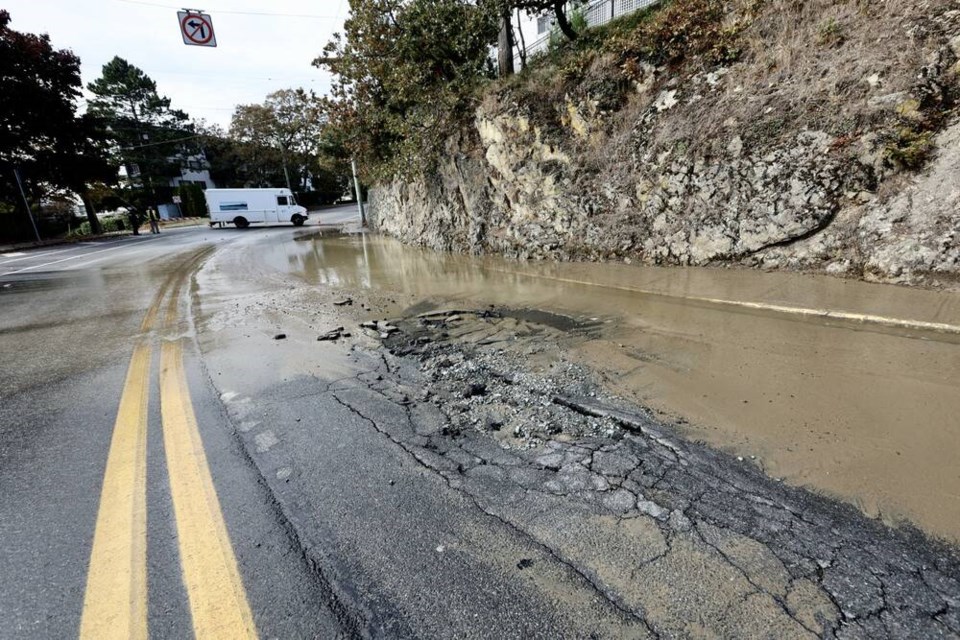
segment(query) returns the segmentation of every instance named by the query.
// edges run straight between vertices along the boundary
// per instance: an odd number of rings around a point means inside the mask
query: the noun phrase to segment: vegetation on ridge
[[[892,3],[875,0],[671,0],[586,31],[575,40],[558,43],[513,77],[496,79],[488,50],[496,41],[500,1],[470,2],[463,0],[356,0],[343,36],[336,39],[316,63],[328,65],[337,75],[333,96],[326,105],[332,121],[371,181],[428,172],[444,154],[446,141],[457,135],[473,135],[469,126],[481,101],[492,100],[502,109],[524,111],[557,144],[575,144],[563,125],[568,102],[591,104],[603,125],[599,140],[621,138],[661,91],[676,90],[680,107],[664,114],[646,141],[662,148],[697,148],[708,152],[734,128],[751,146],[785,143],[803,129],[820,130],[836,137],[840,146],[874,132],[890,171],[920,167],[931,149],[932,134],[948,119],[954,104],[955,74],[931,79],[921,88],[915,80],[944,34],[945,24],[940,18],[949,7],[948,1]],[[706,89],[692,85],[715,73]]]

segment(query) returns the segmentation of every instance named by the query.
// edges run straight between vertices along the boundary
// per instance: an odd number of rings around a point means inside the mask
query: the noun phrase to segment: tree
[[[286,183],[289,189],[303,189],[309,177],[308,169],[309,158],[313,153],[325,121],[322,116],[321,103],[315,94],[301,89],[284,89],[269,94],[263,104],[241,105],[236,107],[231,123],[230,135],[241,143],[265,146],[278,150]],[[296,185],[291,182],[289,170],[291,166],[296,170]]]
[[[282,168],[282,178],[291,190],[303,192],[310,188],[331,192],[342,179],[336,175],[344,170],[330,156],[330,131],[323,108],[324,103],[311,91],[287,89],[269,94],[263,104],[238,105],[232,119],[230,131],[233,147],[232,152],[240,161],[241,173],[254,182],[268,186],[277,183],[269,181]]]
[[[87,86],[94,97],[88,104],[88,112],[102,123],[114,143],[112,152],[116,161],[127,168],[128,196],[131,206],[143,208],[148,204],[159,205],[157,188],[166,189],[170,178],[180,175],[179,157],[195,149],[195,142],[191,140],[194,129],[183,111],[171,108],[171,100],[158,94],[156,83],[140,69],[118,56],[103,66],[102,76]]]
[[[199,141],[209,164],[209,172],[214,182],[222,187],[242,187],[247,186],[242,175],[240,158],[238,148],[239,144],[234,140],[218,125],[210,125],[202,121],[197,126]]]
[[[184,216],[189,217],[205,217],[207,213],[206,203],[202,188],[196,184],[181,184],[177,190],[181,200],[180,205],[180,209]]]
[[[472,109],[479,84],[494,74],[488,51],[498,38],[503,4],[498,0],[351,0],[351,17],[344,23],[344,35],[337,34],[313,64],[328,67],[335,75],[331,96],[325,105],[332,127],[343,132],[345,146],[360,162],[361,170],[372,177],[383,177],[424,169],[423,159],[431,158]]]
[[[11,17],[7,11],[0,10],[0,150],[0,200],[8,204],[0,209],[11,211],[20,206],[21,200],[13,174],[14,167],[23,175],[26,191],[36,199],[67,188],[83,197],[92,229],[97,230],[99,225],[86,193],[88,183],[98,180],[111,181],[116,172],[106,161],[103,134],[93,118],[76,114],[81,85],[79,58],[70,51],[54,49],[48,36],[22,33],[9,28]]]
[[[564,0],[511,0],[513,6],[519,9],[524,10],[532,14],[543,14],[553,12],[556,23],[561,32],[571,41],[575,40],[578,36],[577,32],[571,24],[566,14],[565,7],[568,3]]]

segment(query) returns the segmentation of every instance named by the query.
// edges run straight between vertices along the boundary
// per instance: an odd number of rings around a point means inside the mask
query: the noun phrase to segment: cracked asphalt
[[[558,357],[561,334],[591,331],[594,327],[542,312],[438,310],[345,330],[361,332],[361,341],[344,341],[323,353],[338,353],[337,378],[315,375],[291,378],[268,393],[270,409],[257,414],[251,402],[233,402],[234,422],[251,429],[242,435],[255,450],[258,426],[270,425],[270,445],[253,454],[305,538],[324,530],[323,541],[308,542],[314,564],[348,608],[367,607],[356,628],[373,636],[498,637],[734,637],[937,638],[960,634],[960,560],[954,548],[910,527],[890,528],[845,504],[770,478],[754,463],[684,439],[650,412],[611,395],[586,371]],[[466,552],[482,566],[450,564],[451,556]],[[554,362],[546,374],[533,371],[537,360]],[[410,600],[408,591],[395,591],[397,581],[424,597]],[[374,441],[381,463],[366,464]],[[335,514],[336,524],[317,522],[320,513]],[[385,598],[371,606],[370,593]],[[398,532],[417,531],[412,540]]]
[[[446,366],[438,376],[432,362],[463,354],[462,346],[436,329],[418,332],[440,338],[423,340],[402,332],[387,340],[396,356],[368,363],[369,372],[333,386],[330,392],[456,489],[471,496],[480,509],[529,536],[590,582],[608,601],[642,622],[654,636],[691,635],[702,629],[723,636],[947,637],[958,632],[960,562],[952,549],[927,540],[917,530],[893,530],[866,518],[853,508],[770,479],[751,464],[680,439],[641,410],[608,405],[591,396],[569,397],[557,384],[518,374],[524,365],[497,347],[501,318],[477,318],[485,338],[476,342],[488,355],[468,350],[459,375]],[[569,413],[563,427],[579,435],[560,439],[537,438],[535,446],[509,451],[498,445],[487,422],[478,429],[448,430],[465,407],[450,402],[456,389],[483,379],[484,395],[470,399],[481,408],[487,396],[505,397],[529,394]],[[592,418],[611,420],[622,428],[610,437],[582,436]],[[413,401],[417,389],[431,389],[439,382],[440,390],[425,402]]]

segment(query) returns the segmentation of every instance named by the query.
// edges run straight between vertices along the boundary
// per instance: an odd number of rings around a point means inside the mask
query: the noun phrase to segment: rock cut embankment
[[[371,193],[374,226],[405,241],[441,250],[567,260],[612,260],[667,265],[735,264],[820,271],[859,278],[917,284],[956,284],[960,275],[960,123],[954,106],[960,68],[960,2],[853,3],[769,1],[725,4],[725,21],[737,35],[737,55],[718,58],[705,54],[667,62],[629,53],[633,32],[611,30],[603,44],[537,62],[518,76],[491,87],[459,134],[452,136],[432,172],[379,185]],[[647,20],[674,24],[687,3],[673,2]]]

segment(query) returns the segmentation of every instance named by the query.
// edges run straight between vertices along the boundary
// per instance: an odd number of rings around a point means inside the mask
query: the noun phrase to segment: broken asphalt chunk
[[[350,333],[345,333],[343,327],[338,327],[319,336],[318,335],[317,341],[335,341],[342,337],[350,337]]]

